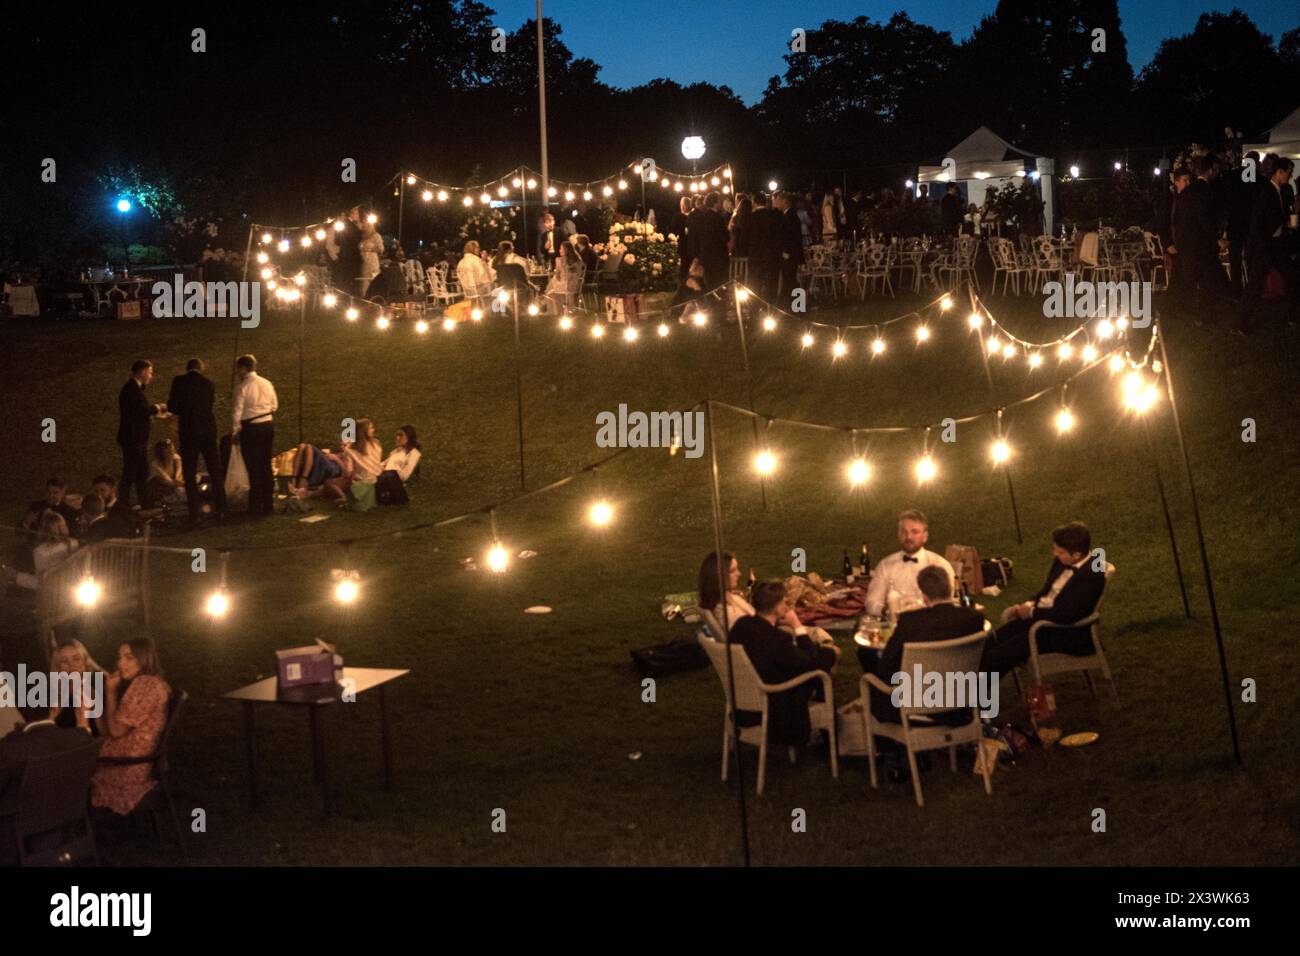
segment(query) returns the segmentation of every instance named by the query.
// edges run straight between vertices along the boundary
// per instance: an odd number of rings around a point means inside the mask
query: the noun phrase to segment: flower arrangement
[[[677,246],[648,223],[634,221],[613,224],[610,230],[608,242],[595,248],[602,262],[608,263],[612,257],[618,263],[617,277],[620,290],[623,294],[676,291],[679,262]]]
[[[512,207],[508,213],[500,209],[492,208],[473,213],[458,230],[461,243],[470,240],[477,240],[483,249],[494,250],[501,241],[517,239],[513,226],[516,212]]]

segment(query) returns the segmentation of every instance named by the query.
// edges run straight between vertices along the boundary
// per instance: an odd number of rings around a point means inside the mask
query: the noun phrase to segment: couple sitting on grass
[[[418,469],[421,455],[420,447],[414,426],[404,425],[395,434],[395,448],[384,458],[380,442],[375,438],[375,426],[371,420],[363,418],[356,421],[356,442],[344,441],[337,452],[306,443],[299,445],[294,456],[290,490],[300,499],[317,496],[332,500],[345,501],[352,485],[357,482],[376,484],[381,492],[393,485],[400,489]],[[404,493],[399,496],[401,503],[405,503]]]

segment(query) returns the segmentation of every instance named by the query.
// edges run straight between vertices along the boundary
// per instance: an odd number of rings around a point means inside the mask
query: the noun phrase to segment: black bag
[[[631,651],[630,654],[635,665],[642,673],[654,676],[664,676],[681,671],[705,667],[708,663],[708,656],[696,639],[675,640],[662,644]]]
[[[995,557],[981,560],[981,571],[985,586],[994,585],[1004,590],[1014,579],[1014,565],[1011,559],[1003,557]]]
[[[381,473],[376,483],[376,500],[379,505],[408,505],[409,499],[399,475],[396,471],[387,470]]]

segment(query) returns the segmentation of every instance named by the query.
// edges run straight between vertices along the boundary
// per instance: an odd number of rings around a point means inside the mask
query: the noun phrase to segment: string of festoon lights
[[[912,434],[920,438],[920,453],[911,467],[918,486],[938,480],[940,472],[931,438],[933,430],[992,418],[996,430],[988,452],[994,467],[1006,465],[1016,453],[1002,429],[1004,412],[1058,394],[1052,423],[1059,436],[1068,436],[1079,423],[1069,401],[1070,388],[1078,379],[1105,364],[1113,373],[1127,369],[1120,386],[1121,405],[1130,416],[1143,416],[1155,406],[1167,381],[1160,362],[1153,359],[1160,331],[1155,325],[1141,356],[1132,355],[1125,340],[1107,354],[1099,355],[1065,379],[1020,398],[960,418],[909,425],[837,425],[762,413],[723,401],[704,399],[676,410],[683,415],[708,404],[763,422],[763,438],[751,457],[753,473],[766,480],[781,470],[781,453],[767,438],[774,423],[845,435],[849,445],[849,456],[843,470],[849,488],[863,490],[875,477],[875,464],[861,451],[859,437],[874,434]],[[484,547],[483,565],[492,574],[504,574],[512,565],[513,553],[497,524],[500,509],[555,490],[586,477],[592,478],[595,493],[583,508],[582,520],[592,529],[604,531],[617,522],[618,506],[605,495],[598,470],[620,457],[642,449],[625,446],[548,484],[450,517],[338,541],[272,545],[256,545],[219,549],[219,585],[200,599],[203,613],[214,621],[228,616],[235,604],[227,578],[232,554],[244,552],[279,552],[317,548],[341,548],[342,567],[331,572],[332,599],[347,606],[363,599],[364,581],[352,558],[353,544],[446,527],[486,515],[490,532]],[[74,601],[89,611],[108,596],[102,583],[87,575],[73,586]],[[192,549],[122,541],[121,546],[192,557]],[[680,450],[680,436],[674,435],[668,451],[671,458]],[[50,536],[28,531],[41,539]]]
[[[725,194],[731,194],[733,173],[730,163],[723,163],[703,173],[678,173],[635,159],[613,174],[591,180],[581,181],[550,178],[546,198],[572,203],[578,201],[591,202],[598,198],[607,199],[626,191],[635,183],[655,183],[662,189],[678,193],[700,193],[716,189]],[[472,187],[456,187],[438,183],[411,172],[399,173],[389,181],[389,185],[403,181],[407,187],[417,190],[420,197],[426,203],[458,202],[465,207],[507,200],[516,194],[524,195],[541,187],[541,174],[522,165],[504,175]]]

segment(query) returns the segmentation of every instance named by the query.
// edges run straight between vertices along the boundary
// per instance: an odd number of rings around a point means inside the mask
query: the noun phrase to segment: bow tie
[[[917,557],[904,555],[902,559],[904,563],[910,562],[913,563],[919,563],[919,559]]]

